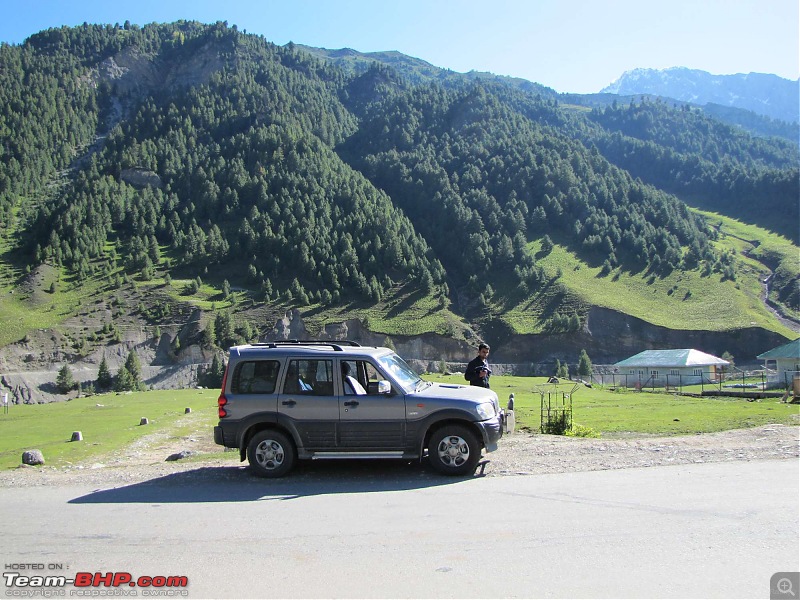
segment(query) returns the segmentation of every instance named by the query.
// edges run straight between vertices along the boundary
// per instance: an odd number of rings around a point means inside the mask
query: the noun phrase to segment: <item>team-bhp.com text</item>
[[[141,588],[141,596],[169,597],[188,596],[188,591],[184,589],[188,586],[188,578],[184,576],[142,576],[134,578],[129,572],[116,572],[100,573],[78,572],[73,578],[60,575],[24,575],[18,572],[3,572],[3,579],[7,588],[5,595],[9,597],[47,597],[66,596],[65,586],[71,585],[79,589],[69,590],[69,596],[110,597],[139,596],[139,590],[131,588]]]

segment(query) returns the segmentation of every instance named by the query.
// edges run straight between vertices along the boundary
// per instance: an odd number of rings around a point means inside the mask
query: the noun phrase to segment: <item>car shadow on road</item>
[[[474,474],[462,477],[447,477],[434,472],[426,463],[366,460],[300,463],[285,479],[264,479],[252,475],[248,468],[239,466],[201,467],[167,475],[125,486],[99,490],[70,500],[68,504],[185,503],[231,502],[290,500],[312,496],[409,490],[450,485],[483,477],[487,461],[481,461]]]

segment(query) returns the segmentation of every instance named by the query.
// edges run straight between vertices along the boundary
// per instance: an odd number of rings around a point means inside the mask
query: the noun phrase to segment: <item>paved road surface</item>
[[[187,576],[189,598],[238,597],[768,597],[770,576],[777,571],[799,571],[798,493],[800,476],[797,460],[772,460],[529,476],[517,476],[452,480],[409,466],[329,464],[281,481],[262,481],[234,468],[205,468],[110,490],[68,486],[0,489],[0,529],[5,565],[28,563],[64,566],[48,573],[72,576],[77,572],[127,572],[134,576]],[[128,587],[96,591],[144,596],[151,589]],[[76,589],[68,585],[65,597],[75,597]],[[4,588],[5,595],[21,591]]]

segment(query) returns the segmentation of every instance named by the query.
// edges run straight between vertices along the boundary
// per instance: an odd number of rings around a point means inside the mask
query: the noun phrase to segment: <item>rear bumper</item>
[[[237,435],[239,430],[235,427],[224,427],[221,425],[214,426],[214,442],[219,445],[229,448],[239,448],[239,441]]]
[[[501,409],[500,414],[489,420],[478,422],[477,425],[482,435],[484,446],[487,452],[491,452],[497,450],[497,443],[501,438],[503,434],[505,415]]]

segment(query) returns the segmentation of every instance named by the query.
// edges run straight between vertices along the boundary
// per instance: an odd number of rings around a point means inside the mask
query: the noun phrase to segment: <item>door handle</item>
[[[352,401],[348,401],[343,403],[344,405],[350,407],[359,405],[359,402],[354,400]]]
[[[296,405],[296,401],[292,400],[285,400],[287,401],[282,401],[282,405],[287,406],[292,406]]]

